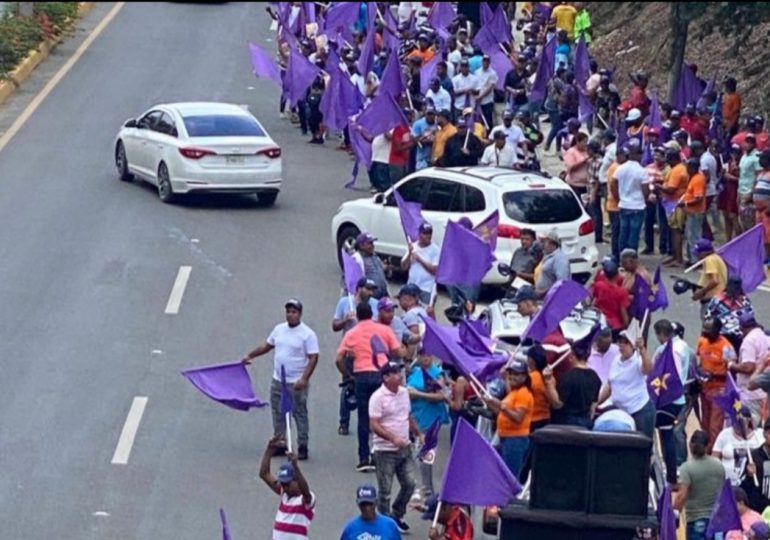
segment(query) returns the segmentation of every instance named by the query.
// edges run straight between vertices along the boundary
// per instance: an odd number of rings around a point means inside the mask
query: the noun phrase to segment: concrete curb
[[[30,52],[27,56],[14,70],[10,72],[8,79],[0,81],[0,104],[4,103],[12,94],[31,74],[34,70],[42,61],[46,59],[51,52],[64,38],[64,33],[58,37],[52,40],[46,40],[40,43],[37,49]],[[77,13],[77,19],[81,18],[90,11],[93,6],[94,2],[79,2]]]

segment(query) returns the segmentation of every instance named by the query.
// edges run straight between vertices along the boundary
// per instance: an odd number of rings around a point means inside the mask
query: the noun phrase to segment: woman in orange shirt
[[[527,364],[519,360],[515,360],[506,367],[506,387],[509,394],[501,401],[491,397],[484,400],[489,408],[497,414],[497,431],[501,442],[502,458],[512,473],[518,478],[530,443],[529,435],[534,407],[534,399],[531,389],[531,381]]]

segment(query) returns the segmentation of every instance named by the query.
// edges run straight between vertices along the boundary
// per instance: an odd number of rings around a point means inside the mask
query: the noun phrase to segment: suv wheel
[[[353,225],[346,225],[338,232],[337,239],[337,257],[340,268],[343,268],[343,264],[340,253],[343,248],[350,252],[354,250],[355,239],[360,233],[359,229]]]

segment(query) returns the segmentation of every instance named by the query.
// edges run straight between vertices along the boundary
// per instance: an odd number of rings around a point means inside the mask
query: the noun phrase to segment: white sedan
[[[256,194],[260,203],[272,206],[280,190],[282,173],[281,149],[252,114],[238,105],[207,102],[190,102],[157,105],[135,119],[127,120],[117,134],[114,149],[115,163],[121,180],[129,181],[137,176],[157,186],[160,199],[164,202],[172,202],[178,195],[194,192],[216,192]]]

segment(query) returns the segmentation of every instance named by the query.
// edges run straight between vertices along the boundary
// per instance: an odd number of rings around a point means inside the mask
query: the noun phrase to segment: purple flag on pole
[[[398,190],[394,190],[394,196],[399,211],[401,224],[405,234],[410,242],[416,242],[419,238],[419,227],[426,222],[421,213],[422,205],[419,203],[405,201],[401,196]]]
[[[223,540],[231,540],[231,537],[226,517],[224,510],[221,507],[219,510],[222,527],[222,534]]]
[[[636,274],[634,278],[634,282],[630,291],[633,298],[629,310],[629,314],[634,318],[642,320],[646,310],[652,311],[651,304],[653,297],[652,289],[643,276]]]
[[[530,93],[530,101],[535,103],[542,102],[545,98],[548,83],[554,75],[554,69],[556,42],[556,38],[552,37],[544,47],[539,60],[534,84]]]
[[[419,452],[418,458],[422,458],[429,452],[438,447],[438,436],[441,426],[441,420],[438,416],[425,432],[424,435],[424,443]]]
[[[393,13],[390,9],[386,9],[384,17],[385,23],[385,28],[383,31],[383,38],[385,46],[396,54],[399,48],[399,38],[397,34],[398,24]]]
[[[490,66],[498,76],[498,80],[495,87],[499,90],[503,90],[505,86],[505,78],[509,71],[513,69],[513,65],[508,55],[498,48],[492,50],[487,53],[490,57]]]
[[[372,67],[374,63],[375,41],[375,37],[376,33],[375,29],[372,27],[367,30],[367,35],[360,53],[357,65],[359,72],[365,79],[372,70]]]
[[[670,339],[664,347],[660,357],[656,360],[652,370],[647,377],[647,384],[649,396],[655,405],[657,409],[661,409],[672,403],[678,399],[683,395],[684,388],[678,373],[673,351],[673,340]]]
[[[448,220],[442,245],[436,277],[436,281],[445,285],[468,284],[479,284],[491,267],[494,261],[490,245],[475,234],[457,223]]]
[[[272,80],[280,85],[282,84],[280,70],[273,58],[260,47],[252,43],[249,43],[250,56],[253,72],[258,77]]]
[[[355,121],[357,125],[362,127],[368,136],[373,137],[385,133],[399,125],[408,125],[408,121],[404,115],[402,110],[396,102],[394,96],[387,92],[378,95],[374,98]]]
[[[350,32],[350,27],[359,19],[360,2],[337,2],[326,12],[325,29],[327,34],[341,32],[344,34]]]
[[[707,82],[706,86],[698,100],[696,106],[699,109],[705,107],[705,99],[706,95],[714,92],[716,81],[716,71],[711,76]]]
[[[281,372],[281,396],[280,409],[282,414],[292,413],[294,408],[294,404],[292,390],[286,380],[286,376],[285,365],[281,365],[280,374]]]
[[[661,205],[662,205],[667,218],[669,218],[672,216],[678,205],[678,200],[674,199],[669,199],[665,198],[660,199]]]
[[[531,319],[529,324],[521,336],[521,341],[530,338],[541,343],[544,338],[559,327],[559,323],[575,308],[577,304],[588,296],[588,291],[580,284],[572,280],[560,280],[549,290],[540,309]]]
[[[326,65],[331,78],[321,100],[319,107],[324,116],[323,120],[326,126],[332,129],[341,130],[348,124],[348,118],[359,112],[363,105],[363,97],[359,90],[341,70],[336,64]]]
[[[316,78],[321,74],[321,70],[307,59],[302,53],[292,49],[290,52],[289,60],[283,83],[283,90],[285,95],[293,104],[305,98],[307,90]]]
[[[578,88],[579,104],[578,118],[581,123],[584,123],[591,117],[596,113],[595,108],[593,104],[585,93],[582,89]]]
[[[677,540],[677,531],[676,520],[673,507],[671,485],[666,485],[659,500],[657,514],[659,522],[659,531],[658,536],[659,540]]]
[[[488,217],[473,229],[473,232],[477,234],[481,239],[489,243],[493,252],[497,246],[497,240],[499,220],[499,210],[494,210]]]
[[[436,76],[437,66],[443,60],[440,54],[436,54],[432,59],[421,67],[420,72],[420,91],[424,96],[427,92],[430,85],[430,80]],[[440,3],[438,2],[433,4],[434,6]]]
[[[737,507],[732,485],[730,480],[726,479],[723,484],[720,494],[713,508],[706,532],[706,538],[713,539],[717,533],[726,533],[730,531],[743,531],[742,526],[741,517]]]
[[[480,22],[482,27],[486,26],[487,24],[492,18],[494,14],[487,2],[480,2]]]
[[[356,182],[359,166],[362,165],[368,170],[371,166],[372,160],[372,150],[371,143],[364,138],[361,132],[357,129],[356,124],[352,123],[349,131],[351,140],[351,144],[356,160],[353,167],[351,180],[344,186],[349,189],[352,189]]]
[[[653,275],[653,286],[657,288],[654,293],[654,298],[650,306],[651,311],[656,311],[660,309],[666,310],[669,305],[668,295],[664,284],[661,278],[661,267],[659,264]]]
[[[746,294],[753,292],[763,283],[766,278],[764,264],[764,231],[761,223],[750,229],[719,248],[716,251],[722,258],[727,266],[730,274],[737,275],[742,278],[743,289]]]
[[[255,395],[250,378],[245,366],[240,362],[224,364],[214,365],[186,370],[182,373],[197,389],[210,398],[234,409],[246,411],[254,407],[259,408],[268,405]]]
[[[433,2],[432,6],[427,19],[429,26],[435,29],[445,29],[453,22],[456,17],[455,12],[450,2]]]
[[[696,104],[702,93],[701,85],[696,75],[688,64],[683,63],[681,69],[679,82],[675,90],[672,101],[672,105],[679,110],[684,110],[688,103]]]
[[[405,90],[405,86],[402,75],[399,59],[397,54],[391,54],[389,57],[383,72],[378,90],[379,95],[386,93],[391,94],[394,98],[398,99]]]
[[[580,89],[585,90],[587,81],[591,74],[590,69],[590,59],[587,46],[584,35],[582,33],[575,49],[573,62],[574,68],[575,82]]]
[[[458,333],[460,344],[469,354],[477,356],[491,355],[493,352],[488,343],[466,319],[461,319],[458,328]]]
[[[484,506],[504,506],[520,492],[522,487],[510,471],[496,450],[465,420],[461,418],[458,423],[455,437],[445,470],[440,495],[441,500],[448,503]]]
[[[716,403],[721,407],[724,412],[726,417],[730,419],[730,424],[734,426],[741,426],[738,415],[743,407],[738,389],[732,374],[728,372],[724,391],[719,395],[713,398]]]
[[[650,106],[650,111],[648,124],[650,128],[653,128],[659,131],[662,129],[662,123],[661,114],[658,95],[658,91],[653,91],[652,94]]]
[[[343,248],[340,251],[343,264],[344,281],[345,283],[347,294],[355,294],[357,289],[357,282],[365,275],[361,267],[353,257]]]
[[[477,32],[472,41],[474,45],[478,46],[485,54],[489,54],[493,50],[499,50],[499,41],[497,37],[489,26],[484,26]]]
[[[653,149],[651,143],[644,143],[644,148],[642,154],[641,160],[640,161],[641,165],[645,167],[652,163],[654,158],[653,155]]]
[[[493,13],[492,17],[484,26],[490,29],[493,36],[495,36],[498,43],[509,43],[512,37],[511,32],[511,26],[505,13],[502,3],[499,3],[497,7]]]

